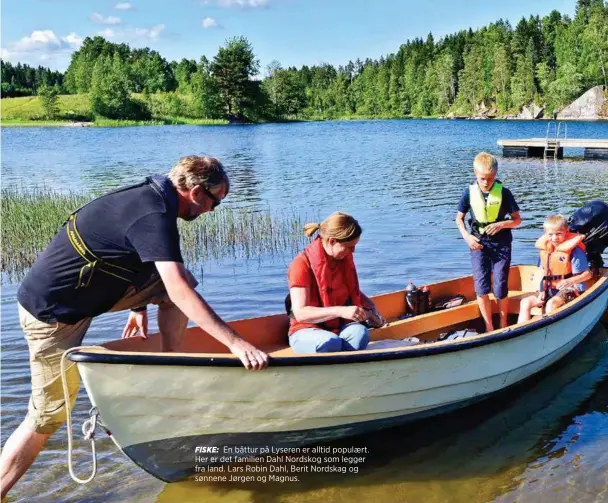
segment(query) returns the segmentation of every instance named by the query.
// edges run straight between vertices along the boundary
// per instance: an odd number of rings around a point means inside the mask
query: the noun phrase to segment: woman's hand
[[[345,306],[340,308],[340,317],[346,319],[358,322],[362,322],[368,319],[370,315],[370,312],[364,308],[357,306]]]
[[[137,336],[139,331],[144,339],[147,339],[148,323],[147,310],[139,311],[140,312],[131,311],[125,327],[122,334],[122,338],[128,338],[132,337]]]

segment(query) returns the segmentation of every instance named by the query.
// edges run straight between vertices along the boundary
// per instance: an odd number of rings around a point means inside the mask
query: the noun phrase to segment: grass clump
[[[272,214],[270,209],[260,210],[252,208],[223,207],[211,213],[206,213],[193,222],[179,222],[183,256],[187,263],[193,264],[212,259],[219,260],[228,257],[245,259],[288,252],[294,254],[306,244],[307,240],[302,231],[304,220],[294,212],[290,213]],[[37,256],[49,243],[71,212],[90,201],[96,195],[91,193],[61,193],[48,189],[37,188],[28,190],[12,187],[1,190],[1,212],[2,216],[0,269],[10,282],[20,280],[34,262]]]

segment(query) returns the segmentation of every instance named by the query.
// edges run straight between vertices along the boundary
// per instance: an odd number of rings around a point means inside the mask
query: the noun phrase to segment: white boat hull
[[[500,333],[490,341],[482,342],[483,336],[467,339],[442,352],[418,348],[384,352],[387,357],[378,361],[369,361],[322,364],[313,359],[310,364],[273,366],[262,372],[249,372],[240,367],[187,364],[167,364],[97,363],[78,360],[78,367],[92,403],[101,411],[103,421],[110,431],[115,442],[127,455],[148,472],[165,481],[180,480],[194,473],[196,446],[299,446],[357,434],[452,410],[479,400],[537,373],[561,358],[578,344],[599,320],[608,306],[608,289],[603,284],[591,300],[576,308],[576,314],[543,320]]]

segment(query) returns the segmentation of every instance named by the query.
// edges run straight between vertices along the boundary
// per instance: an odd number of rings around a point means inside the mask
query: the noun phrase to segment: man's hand
[[[476,237],[471,234],[468,234],[465,238],[466,241],[468,245],[471,250],[480,250],[484,247],[483,246],[480,242],[479,238]]]
[[[128,338],[132,337],[137,336],[139,331],[144,339],[147,339],[148,326],[148,322],[147,311],[143,311],[137,312],[131,311],[125,327],[122,334],[122,338]]]
[[[262,370],[268,366],[269,358],[267,354],[256,348],[248,342],[240,338],[238,338],[231,344],[228,347],[232,353],[239,358],[245,367],[249,370],[253,369],[258,370]]]
[[[497,222],[489,224],[485,228],[486,234],[490,236],[492,236],[496,234],[506,228],[505,222]]]

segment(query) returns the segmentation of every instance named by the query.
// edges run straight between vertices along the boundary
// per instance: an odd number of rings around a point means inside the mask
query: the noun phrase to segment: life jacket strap
[[[69,241],[74,249],[86,263],[80,270],[78,282],[75,288],[87,288],[90,284],[95,271],[98,270],[106,274],[117,278],[131,284],[136,272],[130,269],[116,265],[102,259],[93,253],[89,248],[78,231],[76,224],[77,214],[73,213],[68,219],[66,223],[66,230]]]
[[[545,281],[556,281],[560,280],[567,279],[573,276],[573,274],[572,273],[568,273],[564,275],[548,275],[543,277],[544,282]]]

